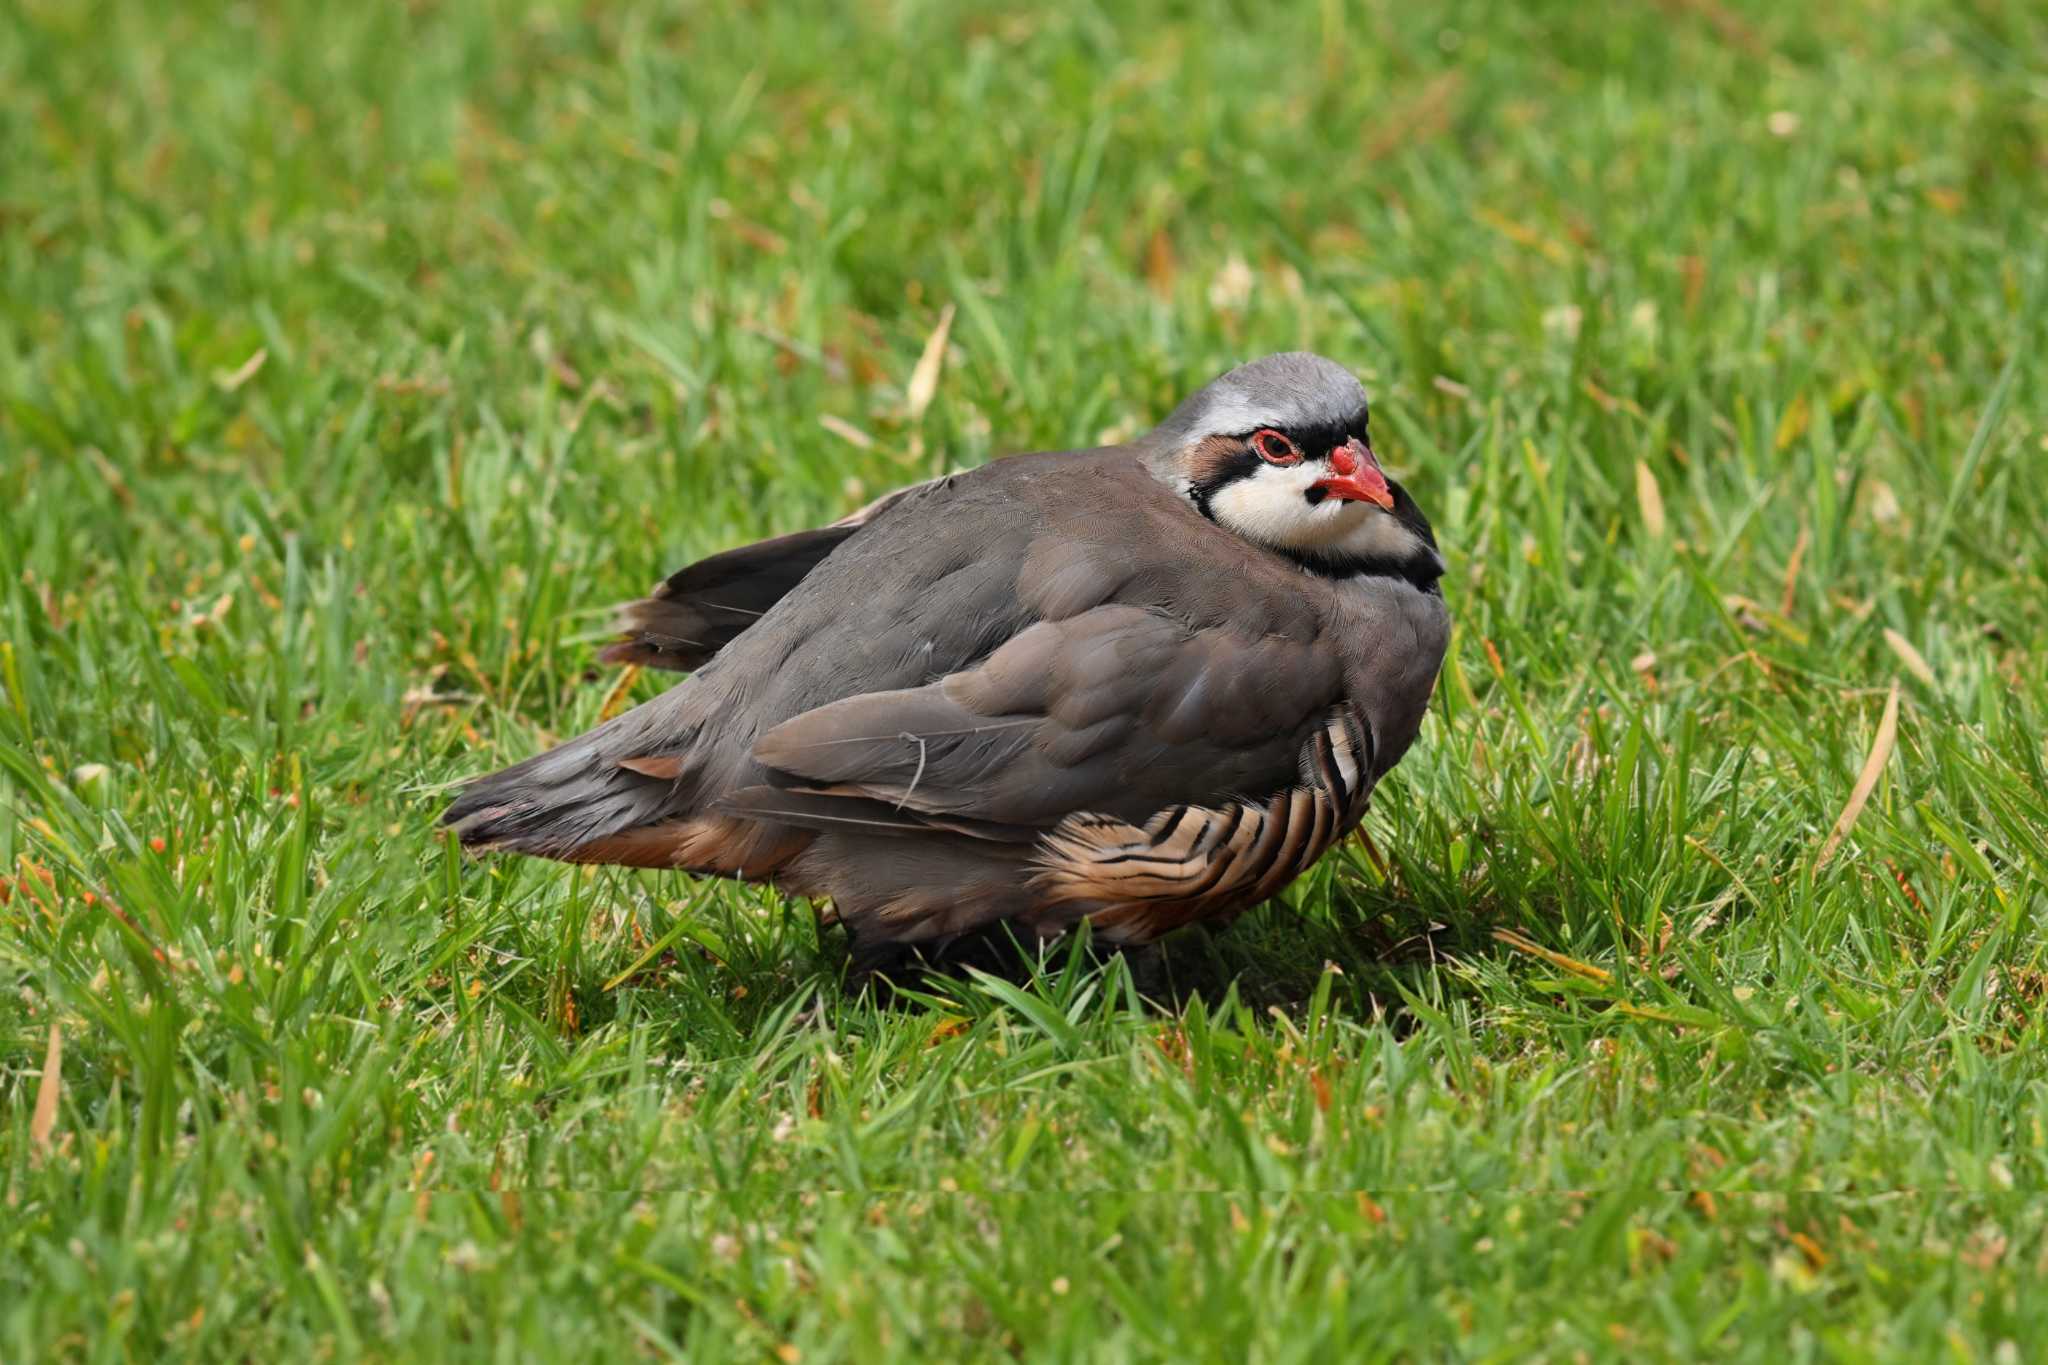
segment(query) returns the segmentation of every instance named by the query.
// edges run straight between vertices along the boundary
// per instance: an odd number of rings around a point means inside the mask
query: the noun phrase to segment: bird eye
[[[1256,453],[1266,462],[1277,465],[1289,465],[1299,463],[1302,456],[1291,440],[1281,433],[1269,429],[1256,432],[1251,443]]]

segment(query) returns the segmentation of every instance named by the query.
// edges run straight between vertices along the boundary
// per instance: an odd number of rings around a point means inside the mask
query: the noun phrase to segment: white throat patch
[[[1330,473],[1320,462],[1289,466],[1261,465],[1256,471],[1217,490],[1209,499],[1209,510],[1219,525],[1259,544],[1336,561],[1355,559],[1404,559],[1427,547],[1418,535],[1375,504],[1327,498],[1313,505],[1307,500],[1310,487]]]

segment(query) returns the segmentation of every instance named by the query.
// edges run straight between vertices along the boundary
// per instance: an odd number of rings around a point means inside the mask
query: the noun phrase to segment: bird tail
[[[691,599],[669,597],[658,584],[654,595],[628,603],[618,612],[620,638],[600,651],[599,660],[604,663],[685,672],[700,668],[758,617],[758,612],[712,607]]]
[[[621,638],[599,654],[603,662],[687,672],[702,669],[722,648],[750,627],[858,528],[848,525],[799,532],[736,548],[691,564],[655,586],[648,597],[626,604],[620,615]]]
[[[551,750],[470,782],[442,814],[440,824],[454,830],[465,849],[507,850],[566,861],[591,861],[595,848],[633,830],[672,818],[690,803],[680,747],[671,745],[667,754],[649,754],[650,746],[637,742],[649,727],[642,706]]]

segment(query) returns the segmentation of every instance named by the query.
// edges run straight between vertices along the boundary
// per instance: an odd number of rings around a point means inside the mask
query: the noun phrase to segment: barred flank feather
[[[1142,944],[1186,923],[1234,914],[1271,896],[1318,859],[1363,815],[1370,791],[1370,734],[1346,711],[1335,716],[1304,746],[1304,783],[1261,802],[1236,802],[1216,807],[1179,805],[1157,814],[1141,828],[1110,817],[1081,813],[1061,821],[1038,854],[1037,884],[1051,903],[1085,918],[1110,941]]]

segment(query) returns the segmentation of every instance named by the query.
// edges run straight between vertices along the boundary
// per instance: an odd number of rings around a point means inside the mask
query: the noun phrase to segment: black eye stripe
[[[1319,458],[1353,437],[1368,441],[1369,413],[1363,408],[1356,415],[1343,421],[1284,427],[1260,427],[1234,435],[1249,444],[1259,432],[1269,430],[1282,434],[1293,442],[1297,451],[1307,458]]]

